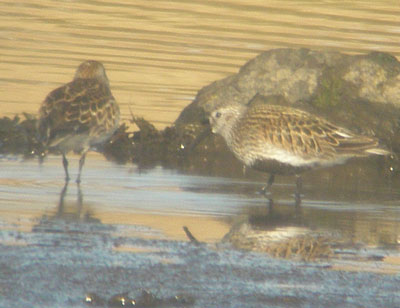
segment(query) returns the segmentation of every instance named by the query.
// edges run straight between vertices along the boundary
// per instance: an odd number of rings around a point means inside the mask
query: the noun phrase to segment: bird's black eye
[[[222,114],[220,112],[216,112],[215,116],[216,118],[220,118]]]

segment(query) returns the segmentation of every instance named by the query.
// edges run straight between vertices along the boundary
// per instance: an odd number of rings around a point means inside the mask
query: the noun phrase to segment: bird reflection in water
[[[83,194],[82,189],[80,183],[76,184],[77,189],[76,202],[73,209],[69,208],[67,209],[65,200],[68,192],[69,182],[65,182],[65,183],[60,193],[59,201],[55,218],[60,218],[64,220],[72,221],[93,222],[100,222],[98,219],[93,217],[93,213],[86,209],[84,209],[83,200]]]
[[[78,220],[82,219],[81,218],[82,211],[83,197],[82,191],[79,183],[77,183],[77,195],[76,208],[76,212],[71,213],[65,211],[65,198],[68,190],[69,182],[65,182],[63,188],[60,193],[59,203],[58,204],[56,217],[59,218]]]
[[[281,225],[289,225],[294,224],[300,226],[304,226],[303,211],[301,206],[301,201],[299,198],[295,198],[295,205],[294,209],[290,209],[287,213],[283,214],[282,211],[278,211],[274,208],[276,207],[275,202],[272,198],[268,198],[268,213],[264,216],[263,221],[264,226],[273,226],[278,224]],[[251,216],[252,220],[257,220],[260,218],[257,216]],[[278,207],[285,208],[285,206],[277,204]],[[291,208],[293,207],[288,207]]]
[[[71,228],[76,229],[75,231],[79,233],[84,232],[88,223],[101,223],[101,221],[93,216],[93,214],[89,209],[85,208],[83,201],[83,193],[80,184],[76,184],[77,189],[76,200],[75,202],[66,202],[66,198],[68,194],[69,183],[66,181],[60,192],[59,199],[55,213],[52,215],[44,214],[39,221],[37,225],[33,226],[32,232],[58,233],[71,232]]]
[[[302,207],[298,206],[294,207],[281,204],[274,208],[274,201],[270,198],[268,207],[253,207],[247,208],[245,218],[241,215],[242,218],[234,224],[229,232],[224,237],[222,241],[231,243],[235,248],[254,251],[265,252],[275,257],[290,259],[297,259],[309,261],[319,259],[325,259],[331,257],[333,253],[332,247],[337,240],[328,233],[314,230],[310,228],[304,218]]]

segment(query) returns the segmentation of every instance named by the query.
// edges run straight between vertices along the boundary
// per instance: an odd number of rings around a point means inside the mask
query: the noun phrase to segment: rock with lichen
[[[246,104],[256,96],[262,97],[263,103],[270,104],[281,104],[303,109],[327,118],[331,121],[348,128],[358,133],[377,136],[387,147],[398,153],[400,152],[400,62],[394,57],[388,54],[375,52],[363,55],[348,55],[335,52],[324,52],[305,49],[274,49],[263,53],[248,62],[240,69],[238,73],[204,87],[198,93],[194,101],[182,111],[175,124],[178,130],[185,130],[188,125],[197,126],[199,133],[204,127],[204,119],[208,113],[217,108],[235,102]]]

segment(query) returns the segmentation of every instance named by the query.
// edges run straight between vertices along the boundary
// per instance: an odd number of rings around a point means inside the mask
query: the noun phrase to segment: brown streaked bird
[[[211,113],[209,120],[212,132],[221,135],[225,140],[229,148],[239,160],[247,166],[271,174],[266,189],[270,188],[273,183],[275,174],[286,175],[297,175],[296,203],[300,202],[301,179],[298,175],[304,171],[320,167],[326,167],[341,164],[351,158],[367,156],[371,154],[386,155],[390,153],[379,146],[378,139],[371,137],[358,135],[346,129],[335,125],[322,118],[298,109],[283,106],[263,104],[246,105],[235,103],[228,106],[219,108]]]
[[[79,171],[76,182],[79,183],[81,179],[81,173],[85,160],[86,154],[91,147],[103,143],[109,139],[118,127],[120,114],[119,108],[111,92],[108,79],[103,64],[97,61],[89,60],[80,64],[72,81],[50,92],[42,104],[39,111],[38,130],[39,138],[47,148],[53,148],[61,152],[67,182],[69,179],[67,153],[71,151],[82,154],[79,163]]]

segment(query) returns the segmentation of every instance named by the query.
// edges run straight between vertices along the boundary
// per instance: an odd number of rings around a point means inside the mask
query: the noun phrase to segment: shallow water
[[[335,307],[339,306],[396,307],[400,304],[399,285],[400,196],[397,190],[379,201],[379,196],[372,202],[366,202],[369,196],[359,192],[350,199],[338,201],[320,198],[320,193],[307,184],[300,211],[296,208],[292,197],[294,186],[290,179],[276,182],[273,211],[266,214],[268,203],[264,196],[257,193],[264,183],[250,178],[240,179],[187,175],[159,167],[143,171],[132,165],[117,165],[104,160],[101,156],[93,154],[88,157],[83,173],[83,181],[79,186],[71,181],[64,194],[63,170],[60,157],[48,157],[42,165],[33,160],[24,161],[11,157],[1,158],[0,187],[0,307],[83,307],[86,294],[94,294],[107,300],[120,293],[129,292],[129,296],[138,298],[143,288],[163,299],[171,298],[178,294],[194,299],[193,307],[260,307],[264,306],[289,307]],[[297,230],[326,231],[332,234],[340,234],[347,244],[347,254],[361,256],[359,260],[347,260],[346,254],[341,260],[312,263],[270,258],[267,254],[234,250],[228,245],[219,242],[242,217],[249,217],[263,230],[272,231],[269,236],[286,237]],[[207,246],[190,243],[183,230],[186,225],[194,236]],[[78,156],[70,159],[70,172],[73,178],[77,170]]]
[[[104,160],[101,156],[93,154],[88,160],[84,170],[83,182],[78,186],[72,181],[68,186],[64,201],[66,215],[87,216],[107,224],[144,224],[155,228],[162,221],[161,232],[167,232],[168,236],[177,239],[185,239],[182,226],[190,223],[200,225],[199,220],[210,225],[200,232],[199,239],[203,241],[219,241],[229,228],[229,219],[240,215],[251,214],[252,210],[267,208],[268,200],[259,192],[265,183],[257,180],[186,175],[159,167],[143,171],[132,165],[118,165]],[[378,188],[384,192],[374,191],[372,199],[369,190],[344,193],[341,187],[330,187],[328,183],[325,194],[307,183],[313,181],[306,178],[302,206],[303,223],[307,222],[311,228],[328,228],[345,233],[351,238],[369,245],[397,245],[400,240],[400,194],[397,187],[393,187],[390,195],[384,186]],[[16,158],[3,158],[0,176],[0,215],[2,219],[24,227],[25,220],[19,223],[21,216],[33,222],[43,216],[54,216],[59,210],[60,197],[64,187],[63,171],[60,157],[51,156],[40,166],[36,160],[21,161]],[[275,208],[295,212],[293,196],[294,188],[293,179],[283,177],[274,186],[274,200]],[[69,171],[76,174],[78,157],[72,157]],[[77,207],[79,194],[82,199],[81,208]],[[189,225],[195,234],[198,227]],[[334,195],[338,198],[328,199]]]

